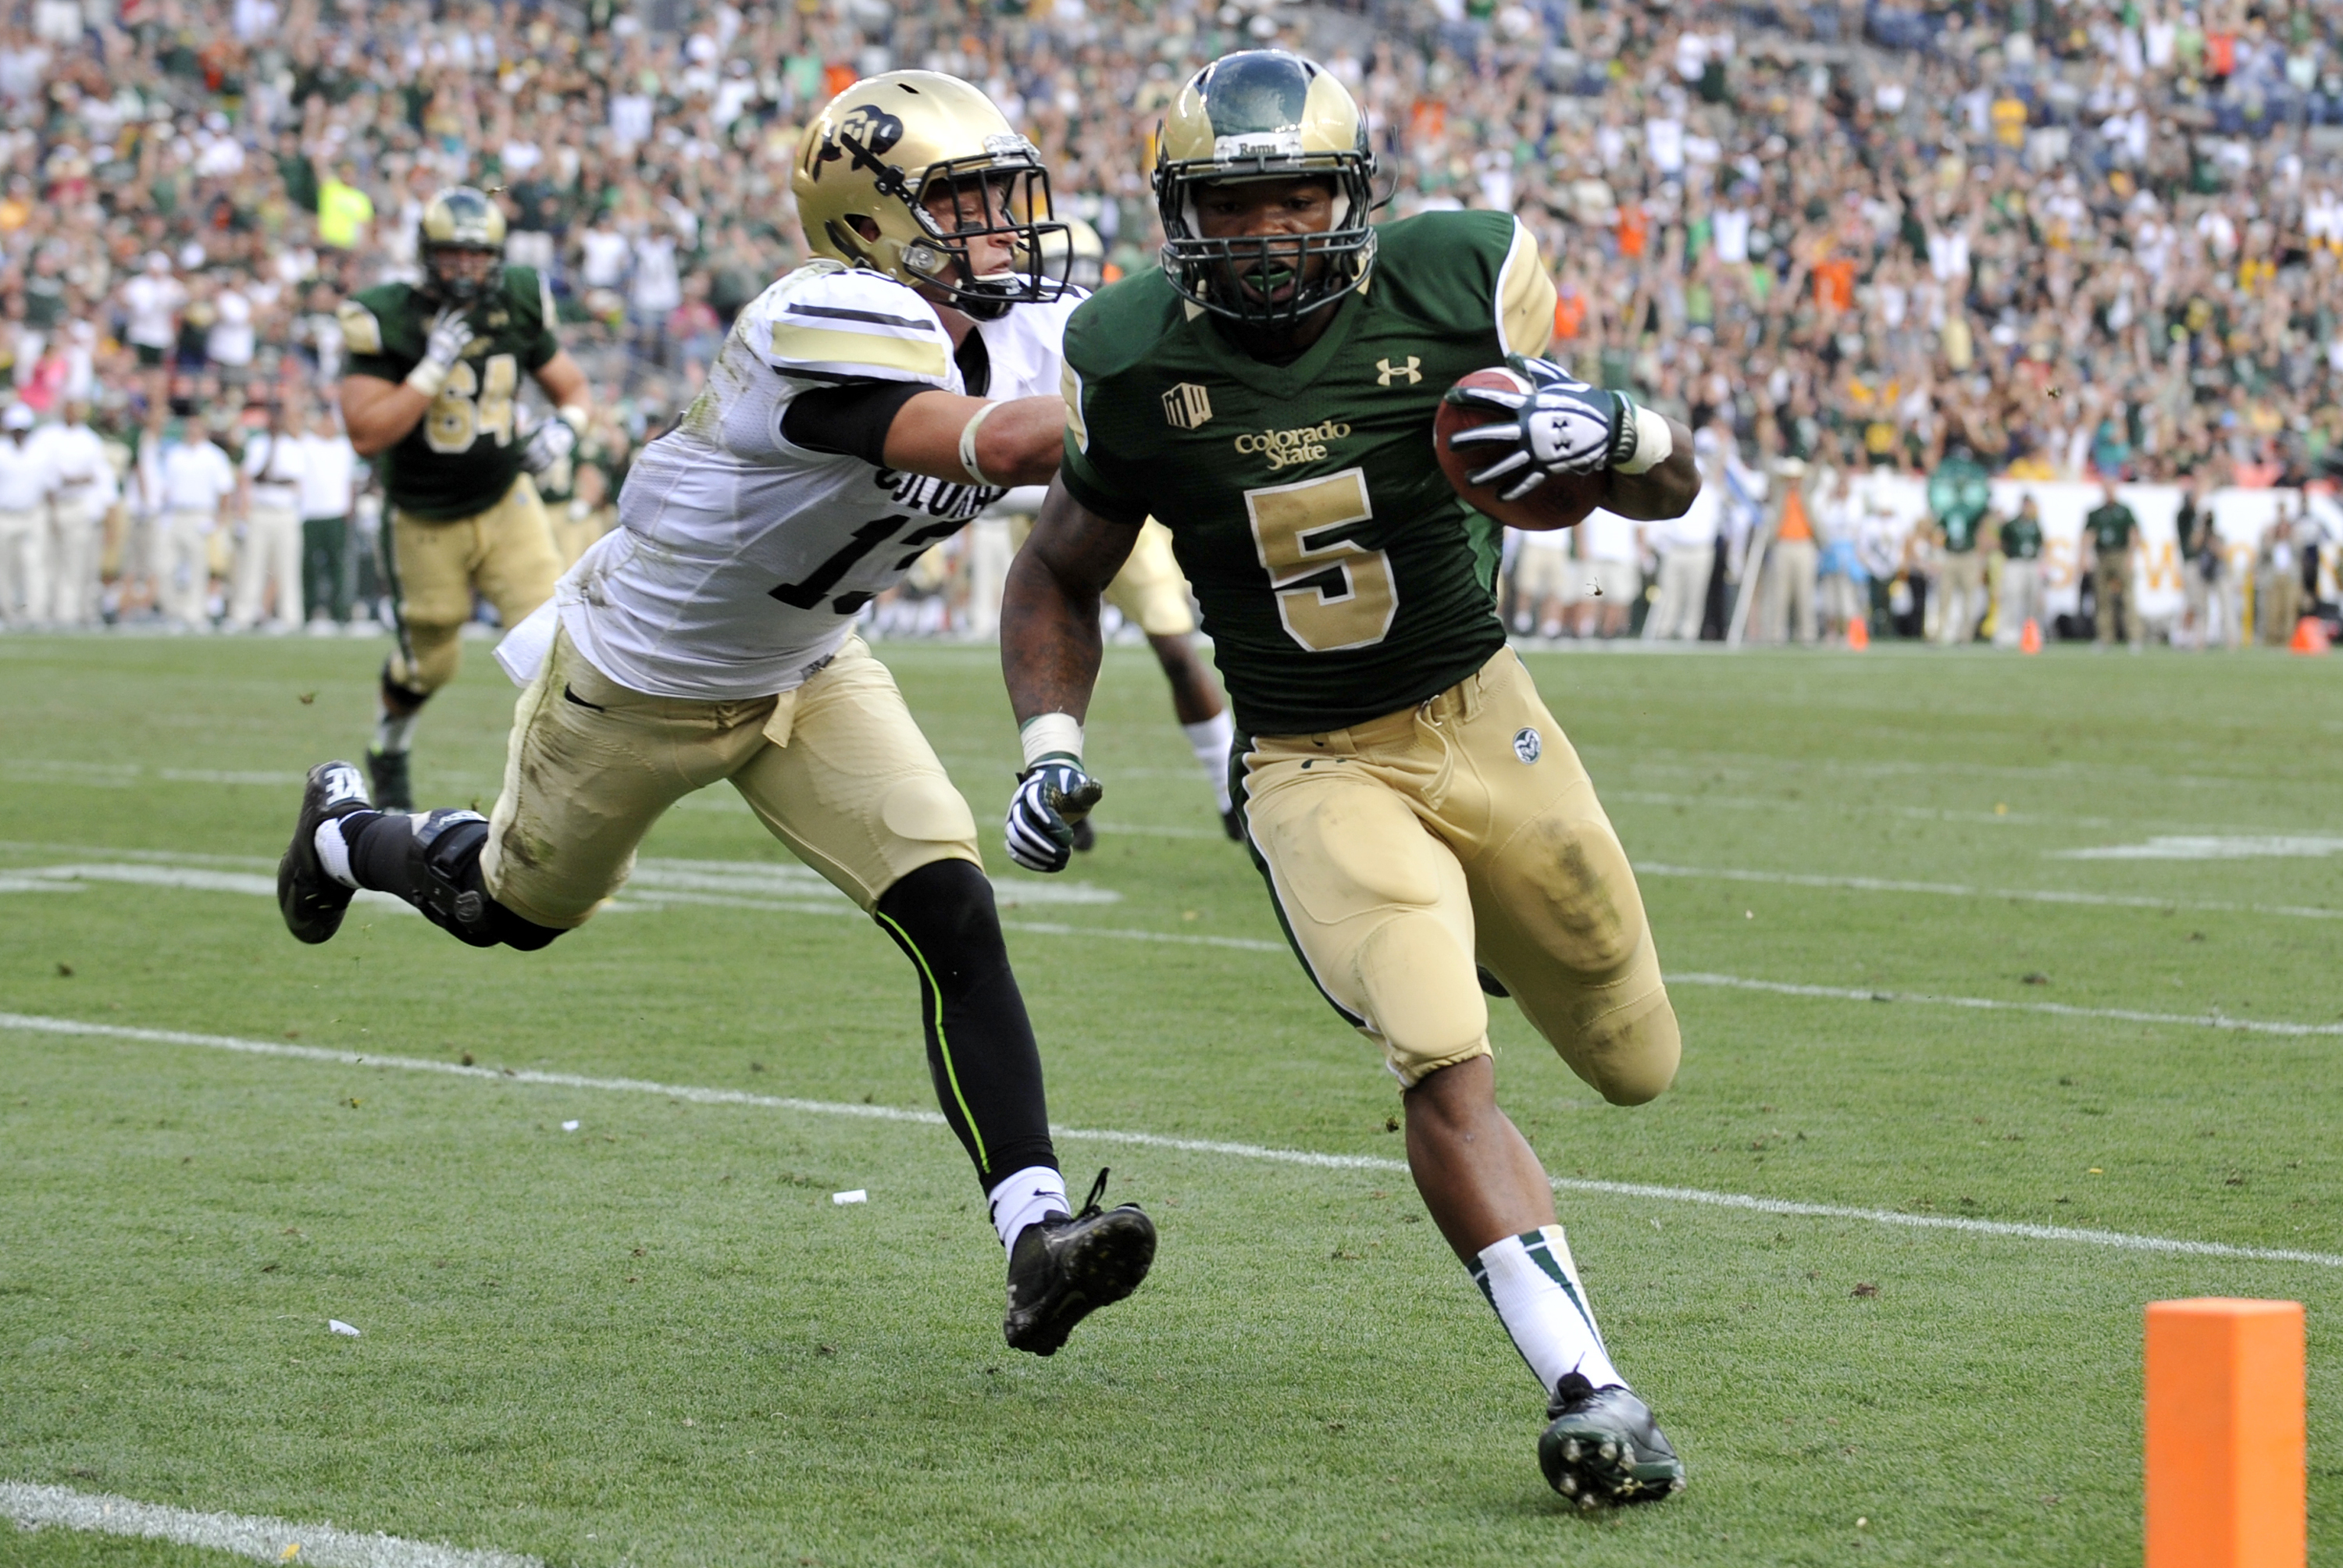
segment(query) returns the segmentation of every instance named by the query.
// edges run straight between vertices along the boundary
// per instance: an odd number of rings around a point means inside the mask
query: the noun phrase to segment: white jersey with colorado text
[[[869,382],[906,382],[963,394],[951,339],[933,308],[913,290],[878,273],[820,260],[782,277],[740,313],[709,371],[707,385],[675,430],[643,449],[619,496],[618,527],[594,545],[564,577],[556,596],[561,625],[585,658],[617,683],[650,695],[729,701],[772,695],[799,686],[835,655],[864,605],[897,582],[926,549],[961,528],[1003,492],[877,467],[858,457],[795,447],[780,429],[790,401],[809,389]],[[1054,304],[1015,307],[998,321],[979,323],[991,368],[984,396],[1001,400],[1058,392],[1063,327],[1079,297]]]

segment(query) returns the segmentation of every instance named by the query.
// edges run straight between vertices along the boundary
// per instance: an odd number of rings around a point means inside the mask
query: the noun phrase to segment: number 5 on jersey
[[[1348,538],[1325,538],[1327,533],[1373,519],[1363,470],[1356,467],[1320,478],[1245,491],[1244,498],[1259,558],[1270,577],[1284,628],[1299,646],[1312,652],[1332,652],[1373,646],[1388,634],[1397,611],[1396,595],[1389,558],[1384,551],[1364,549]]]

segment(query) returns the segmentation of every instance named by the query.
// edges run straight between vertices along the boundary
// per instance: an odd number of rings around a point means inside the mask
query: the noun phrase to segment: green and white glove
[[[463,308],[450,306],[438,313],[429,324],[424,357],[409,372],[404,383],[427,397],[437,397],[453,367],[474,337]]]

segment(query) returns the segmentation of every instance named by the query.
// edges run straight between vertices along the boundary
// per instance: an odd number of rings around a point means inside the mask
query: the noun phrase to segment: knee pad
[[[940,993],[950,999],[1009,968],[991,886],[979,867],[956,858],[930,862],[905,875],[888,889],[874,904],[873,912],[926,965]]]
[[[407,717],[419,710],[432,693],[409,684],[394,675],[394,668],[399,661],[399,656],[395,652],[386,662],[380,677],[380,695],[385,709],[395,718]]]
[[[427,696],[454,678],[461,660],[461,625],[443,626],[402,621],[399,627],[399,647],[386,666],[386,682]]]
[[[412,817],[408,851],[410,897],[426,918],[470,945],[485,948],[503,944],[523,950],[539,950],[562,933],[558,929],[535,925],[508,910],[487,893],[479,862],[490,829],[487,819],[471,810],[439,809]]]

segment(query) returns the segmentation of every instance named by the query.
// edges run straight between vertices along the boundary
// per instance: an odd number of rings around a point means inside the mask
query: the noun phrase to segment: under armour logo
[[[1421,357],[1410,355],[1403,366],[1394,366],[1388,358],[1377,360],[1378,386],[1387,387],[1393,385],[1395,378],[1403,377],[1405,384],[1413,385],[1422,380]]]

